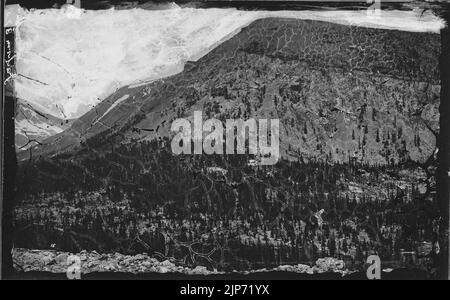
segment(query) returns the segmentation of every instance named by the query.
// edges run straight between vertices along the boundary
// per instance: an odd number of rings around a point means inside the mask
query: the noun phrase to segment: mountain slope
[[[284,157],[303,157],[343,162],[355,159],[361,162],[376,164],[396,163],[409,160],[424,162],[435,152],[435,137],[433,133],[438,131],[439,78],[438,64],[440,39],[438,34],[393,31],[338,25],[324,22],[286,19],[266,19],[257,21],[195,63],[188,63],[182,73],[153,83],[123,87],[74,123],[71,128],[47,140],[45,146],[34,149],[35,155],[53,155],[86,147],[101,147],[108,141],[121,142],[146,139],[169,135],[170,124],[175,118],[192,116],[193,110],[203,110],[208,117],[228,118],[271,117],[281,119],[281,150]]]
[[[174,4],[148,11],[145,6],[136,9],[86,10],[67,5],[60,9],[34,10],[26,10],[17,5],[6,5],[5,10],[5,23],[9,26],[16,26],[16,42],[18,49],[16,68],[19,76],[15,78],[15,90],[19,98],[26,99],[35,106],[39,105],[52,115],[62,118],[78,118],[118,88],[130,84],[165,77],[180,72],[186,60],[196,60],[255,20],[267,17],[284,17],[315,20],[323,20],[341,24],[351,24],[379,28],[426,32],[437,32],[444,27],[444,22],[430,10],[423,10],[415,7],[410,10],[387,10],[379,17],[367,17],[367,10],[296,10],[292,11],[254,10],[238,10],[233,8],[207,9],[187,7],[180,7]]]
[[[49,137],[59,133],[70,127],[73,120],[64,120],[53,116],[47,113],[44,113],[35,108],[29,103],[23,100],[19,100],[17,106],[17,113],[15,117],[15,140],[16,148],[20,150],[24,150],[39,144]]]

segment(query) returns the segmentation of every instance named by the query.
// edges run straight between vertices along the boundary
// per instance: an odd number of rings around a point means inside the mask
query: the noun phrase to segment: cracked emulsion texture
[[[324,159],[328,157],[337,162],[345,162],[351,159],[372,164],[385,164],[396,163],[410,159],[423,163],[435,152],[436,133],[439,126],[438,108],[440,91],[438,61],[440,37],[433,33],[416,33],[344,26],[323,22],[295,20],[265,19],[254,22],[240,33],[206,55],[197,62],[189,63],[183,72],[160,81],[120,89],[73,123],[68,130],[49,139],[36,153],[55,153],[71,149],[92,138],[101,138],[116,135],[118,139],[150,139],[160,136],[169,136],[171,122],[179,116],[190,117],[196,109],[203,110],[206,116],[237,118],[280,118],[280,150],[283,157],[299,156]]]
[[[80,117],[120,87],[146,82],[176,74],[182,71],[186,62],[197,60],[212,49],[233,36],[254,20],[270,17],[304,18],[329,21],[343,24],[413,31],[437,32],[443,25],[442,21],[428,12],[422,15],[420,11],[391,11],[383,13],[380,17],[368,17],[366,12],[345,11],[329,12],[301,11],[240,11],[233,9],[203,9],[181,8],[173,4],[169,9],[150,11],[140,9],[126,10],[84,11],[71,6],[61,9],[26,11],[16,6],[8,6],[5,13],[7,25],[18,24],[17,37],[17,71],[19,75],[15,81],[15,87],[22,106],[17,119],[17,146],[22,149],[35,144],[27,142],[31,139],[42,140],[66,129],[68,125],[65,121]]]
[[[228,208],[238,204],[247,205],[246,218],[261,207],[260,213],[269,219],[274,211],[286,221],[285,211],[270,208],[270,199],[277,203],[281,195],[287,195],[283,204],[295,210],[295,203],[325,201],[325,191],[334,199],[358,199],[392,200],[393,193],[404,200],[413,195],[428,200],[432,198],[433,175],[430,169],[436,150],[436,135],[439,131],[438,105],[440,100],[439,67],[440,35],[433,32],[412,32],[341,25],[318,21],[272,18],[255,21],[196,61],[186,63],[182,72],[151,82],[138,82],[120,88],[71,124],[70,128],[49,138],[40,146],[19,154],[19,160],[26,161],[32,156],[35,160],[24,163],[21,175],[24,203],[16,210],[18,218],[36,209],[35,201],[72,201],[63,193],[71,189],[89,186],[82,198],[92,202],[84,208],[87,212],[100,206],[99,201],[109,201],[101,190],[109,188],[112,182],[130,186],[144,197],[132,199],[137,206],[167,201],[189,209],[198,201],[209,202],[208,211],[224,218],[220,203]],[[208,190],[210,184],[208,179],[201,185],[202,178],[209,178],[210,174],[200,168],[201,175],[188,171],[195,168],[195,158],[179,159],[165,153],[163,147],[152,148],[150,141],[171,137],[170,125],[178,117],[190,118],[195,110],[202,110],[205,117],[222,119],[280,118],[280,148],[283,161],[267,174],[240,164],[241,175],[250,174],[239,179],[230,177],[211,186],[211,195]],[[256,241],[249,231],[237,236],[235,251],[241,251],[249,240]],[[285,160],[294,160],[301,157],[310,172],[290,169]],[[330,177],[314,180],[319,170],[310,162],[322,161]],[[32,196],[46,188],[62,192],[47,194],[45,199]],[[261,181],[269,186],[269,193],[255,181],[250,185],[251,176],[262,176]],[[291,179],[283,170],[305,177],[305,181]],[[301,184],[309,179],[316,190],[316,194]],[[83,237],[87,234],[68,232],[74,237]],[[392,172],[387,171],[380,166],[392,166]],[[272,181],[279,185],[270,191]],[[137,210],[130,213],[140,219]],[[315,211],[316,203],[312,203],[310,209]],[[413,167],[405,166],[405,162],[413,163]],[[336,169],[344,170],[338,177]],[[320,186],[327,179],[334,180]],[[105,246],[106,251],[116,249]],[[263,225],[272,226],[267,220]],[[416,213],[423,216],[425,210]],[[324,219],[330,218],[325,211]],[[350,162],[354,164],[337,165]]]

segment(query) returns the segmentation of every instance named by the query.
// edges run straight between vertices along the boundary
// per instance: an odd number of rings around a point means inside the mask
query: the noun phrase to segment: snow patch
[[[94,125],[98,122],[104,117],[117,106],[122,102],[129,98],[129,95],[124,95],[113,103],[103,115],[95,121],[93,125]]]

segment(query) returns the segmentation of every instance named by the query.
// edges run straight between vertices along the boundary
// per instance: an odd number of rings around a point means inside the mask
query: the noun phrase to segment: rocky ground
[[[205,267],[199,266],[192,268],[177,265],[169,261],[160,261],[146,254],[142,254],[131,256],[118,253],[110,254],[100,254],[95,251],[89,252],[83,251],[74,255],[81,260],[81,270],[82,274],[109,272],[114,272],[138,274],[145,273],[175,273],[189,275],[211,275],[226,274],[215,270],[209,270]],[[39,272],[66,273],[69,266],[69,258],[73,255],[67,252],[61,252],[49,250],[32,250],[16,248],[12,252],[15,269],[19,272]],[[322,258],[317,260],[314,266],[310,266],[301,264],[297,265],[285,265],[272,269],[262,269],[249,272],[234,272],[239,274],[243,274],[273,272],[287,272],[305,274],[339,273],[343,276],[352,273],[346,267],[343,261],[333,258]]]

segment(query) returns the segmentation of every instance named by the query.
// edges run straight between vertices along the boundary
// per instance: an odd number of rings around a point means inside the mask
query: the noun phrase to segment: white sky
[[[169,10],[144,10],[140,9],[87,11],[68,6],[62,9],[54,9],[27,11],[17,6],[7,6],[5,10],[5,26],[17,25],[16,36],[17,72],[38,81],[31,80],[18,76],[15,82],[18,97],[26,100],[46,112],[62,118],[77,118],[89,110],[100,101],[121,86],[138,83],[146,80],[162,78],[182,71],[184,64],[187,60],[196,60],[255,20],[267,17],[283,17],[329,21],[341,24],[421,32],[438,32],[444,25],[444,21],[428,12],[421,16],[421,11],[382,11],[380,16],[368,16],[366,11],[243,11],[232,9],[208,9],[180,8],[174,4]]]

